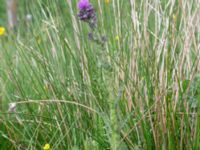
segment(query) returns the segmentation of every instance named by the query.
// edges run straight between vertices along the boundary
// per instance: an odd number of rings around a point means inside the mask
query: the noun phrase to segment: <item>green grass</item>
[[[32,0],[28,2],[21,0],[18,6],[18,24],[15,30],[7,31],[5,35],[0,37],[0,149],[4,150],[11,149],[42,149],[45,143],[49,143],[52,149],[86,150],[97,149],[118,149],[122,150],[131,149],[162,149],[173,150],[182,149],[195,150],[200,149],[200,121],[199,117],[200,97],[200,52],[200,25],[199,11],[200,3],[194,0],[111,0],[108,5],[102,0],[90,0],[96,9],[98,20],[98,32],[102,35],[106,35],[107,41],[104,46],[98,45],[87,38],[89,30],[87,24],[78,20],[77,15],[76,1],[66,0]],[[1,16],[4,20],[0,21],[2,25],[6,24],[6,14],[2,13],[4,8],[0,7]],[[16,110],[9,111],[9,103],[16,103]],[[26,14],[32,14],[31,22],[26,22]]]

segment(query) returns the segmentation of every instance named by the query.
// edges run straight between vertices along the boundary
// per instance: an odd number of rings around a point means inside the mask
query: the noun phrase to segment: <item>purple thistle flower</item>
[[[102,36],[102,37],[98,34],[95,32],[95,30],[97,26],[97,19],[95,10],[93,6],[89,1],[90,0],[79,0],[77,4],[77,7],[79,11],[77,15],[80,20],[85,22],[88,23],[89,26],[91,31],[88,34],[88,39],[97,43],[98,44],[103,46],[107,40],[106,36]]]
[[[87,22],[88,22],[91,29],[94,29],[96,25],[96,17],[95,10],[92,5],[93,4],[90,4],[89,0],[79,0],[79,3],[78,1],[77,6],[79,10],[78,16],[80,20]]]
[[[78,9],[81,10],[85,9],[86,8],[90,5],[89,0],[79,0],[77,4]]]

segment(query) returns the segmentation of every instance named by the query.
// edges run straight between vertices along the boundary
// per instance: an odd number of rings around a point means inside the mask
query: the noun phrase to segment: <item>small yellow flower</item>
[[[4,27],[0,27],[0,35],[3,35],[5,32],[5,28]]]
[[[176,22],[177,18],[177,17],[174,13],[173,15],[172,18],[173,16],[173,21]]]
[[[41,44],[41,39],[39,36],[37,38],[36,36],[36,40],[37,44]]]
[[[110,1],[111,0],[105,0],[105,2],[107,5]]]
[[[115,36],[115,40],[118,41],[119,41],[119,36],[117,36],[119,35]]]
[[[50,144],[46,143],[43,148],[43,150],[50,150]]]

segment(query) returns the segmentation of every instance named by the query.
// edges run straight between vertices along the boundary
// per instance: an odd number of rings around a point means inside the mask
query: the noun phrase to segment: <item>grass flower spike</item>
[[[0,37],[2,34],[3,36],[5,32],[5,28],[4,27],[0,27]]]

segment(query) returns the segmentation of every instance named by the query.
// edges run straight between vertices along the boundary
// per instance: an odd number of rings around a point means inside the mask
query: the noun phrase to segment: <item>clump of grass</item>
[[[102,35],[106,35],[107,39],[103,46],[89,40],[88,35],[90,29],[85,23],[78,20],[76,2],[71,0],[57,2],[52,0],[42,1],[38,0],[27,3],[20,2],[18,11],[19,21],[16,31],[11,31],[0,37],[0,138],[0,149],[42,149],[47,142],[52,149],[176,149],[200,149],[199,138],[200,131],[199,112],[199,68],[199,36],[199,3],[195,1],[180,1],[176,0],[162,1],[149,0],[143,1],[127,0],[129,1],[112,0],[108,1],[94,0],[89,1],[94,5],[97,17],[97,30]],[[27,13],[32,15],[32,19],[27,23],[24,19]]]

